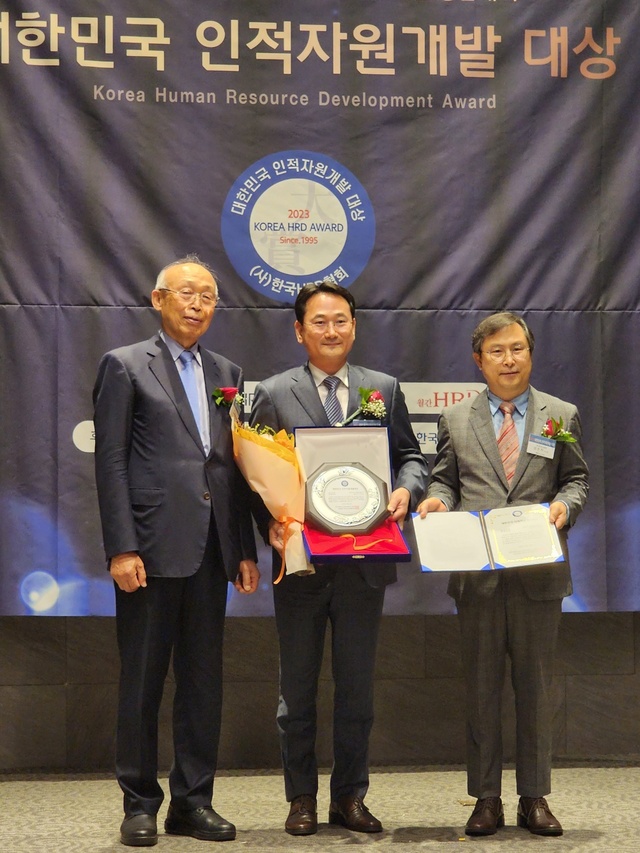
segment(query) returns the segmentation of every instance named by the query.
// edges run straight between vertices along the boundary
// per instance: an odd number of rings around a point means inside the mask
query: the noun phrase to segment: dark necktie
[[[342,421],[344,416],[340,403],[337,396],[337,388],[340,382],[339,378],[335,376],[327,376],[322,383],[328,388],[328,393],[324,403],[324,407],[329,421],[332,426]]]
[[[497,438],[498,446],[506,477],[509,485],[514,475],[519,454],[519,442],[515,423],[512,416],[516,406],[510,402],[502,402],[499,407],[504,415],[503,423],[499,434]]]

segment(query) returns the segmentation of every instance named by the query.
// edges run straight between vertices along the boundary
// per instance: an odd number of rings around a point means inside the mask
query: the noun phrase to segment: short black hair
[[[480,322],[475,329],[472,335],[472,347],[474,353],[480,354],[485,339],[495,334],[507,326],[515,324],[521,327],[525,334],[531,355],[533,354],[535,341],[533,333],[528,326],[524,319],[520,316],[510,312],[500,312],[491,315]]]
[[[294,308],[297,321],[302,325],[305,316],[307,303],[311,297],[318,293],[326,293],[335,295],[341,297],[348,303],[350,310],[352,319],[355,319],[356,308],[355,301],[349,290],[341,286],[330,280],[325,280],[320,282],[305,284],[299,292],[295,302]]]

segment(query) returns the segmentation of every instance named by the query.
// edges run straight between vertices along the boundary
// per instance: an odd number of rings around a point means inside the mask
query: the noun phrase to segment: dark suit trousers
[[[223,570],[215,528],[213,524],[202,565],[194,575],[186,578],[149,577],[148,586],[129,594],[116,589],[117,630],[121,661],[116,758],[116,775],[124,794],[125,814],[156,814],[163,800],[163,792],[157,780],[158,716],[166,676],[172,652],[175,687],[173,710],[174,763],[169,778],[172,802],[180,808],[193,809],[210,806],[217,760],[222,698],[222,645],[228,582]]]
[[[333,745],[334,761],[330,785],[332,801],[344,795],[365,796],[369,785],[368,762],[369,737],[373,721],[373,682],[376,648],[385,590],[369,586],[357,568],[350,566],[316,566],[316,575],[306,576],[287,575],[274,589],[275,614],[280,646],[280,697],[277,715],[287,801],[303,794],[316,796],[318,785],[318,769],[315,749],[317,725],[316,700],[327,622],[332,624],[332,668],[334,683]]]
[[[516,725],[516,775],[517,791],[520,796],[533,797],[545,796],[550,790],[553,723],[553,706],[551,688],[555,650],[561,614],[561,599],[541,601],[528,598],[518,577],[518,570],[501,571],[498,585],[492,596],[480,596],[471,589],[472,584],[466,584],[461,600],[457,602],[462,638],[462,649],[467,691],[467,765],[469,794],[478,798],[501,795],[502,763],[502,700],[507,654],[511,661],[511,677],[515,695]]]

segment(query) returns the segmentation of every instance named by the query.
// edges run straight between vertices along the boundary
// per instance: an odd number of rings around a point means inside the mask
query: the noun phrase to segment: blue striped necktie
[[[335,376],[327,376],[322,383],[328,388],[328,393],[324,403],[324,407],[329,421],[332,426],[342,421],[344,416],[340,403],[337,396],[337,388],[341,380]]]

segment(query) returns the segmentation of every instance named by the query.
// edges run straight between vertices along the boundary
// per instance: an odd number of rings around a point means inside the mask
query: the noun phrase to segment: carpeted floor
[[[516,799],[513,770],[505,770],[503,796],[507,826],[494,837],[475,839],[464,837],[464,826],[474,801],[466,795],[466,777],[461,769],[375,769],[366,803],[385,826],[382,834],[366,835],[327,825],[328,775],[322,774],[319,798],[319,834],[302,838],[289,837],[282,828],[288,810],[279,773],[222,772],[217,779],[213,806],[239,828],[236,842],[228,842],[223,849],[252,853],[264,850],[321,853],[349,845],[365,845],[375,853],[390,851],[440,850],[446,844],[463,844],[484,851],[517,851],[525,847],[556,851],[636,853],[640,845],[635,829],[640,792],[640,766],[561,767],[553,772],[554,793],[548,797],[551,808],[565,827],[562,838],[539,838],[515,826]],[[107,853],[126,849],[119,843],[118,829],[122,817],[120,793],[114,780],[100,776],[48,776],[0,775],[0,850],[4,853]],[[161,853],[184,853],[212,848],[210,842],[161,835],[156,849]]]

